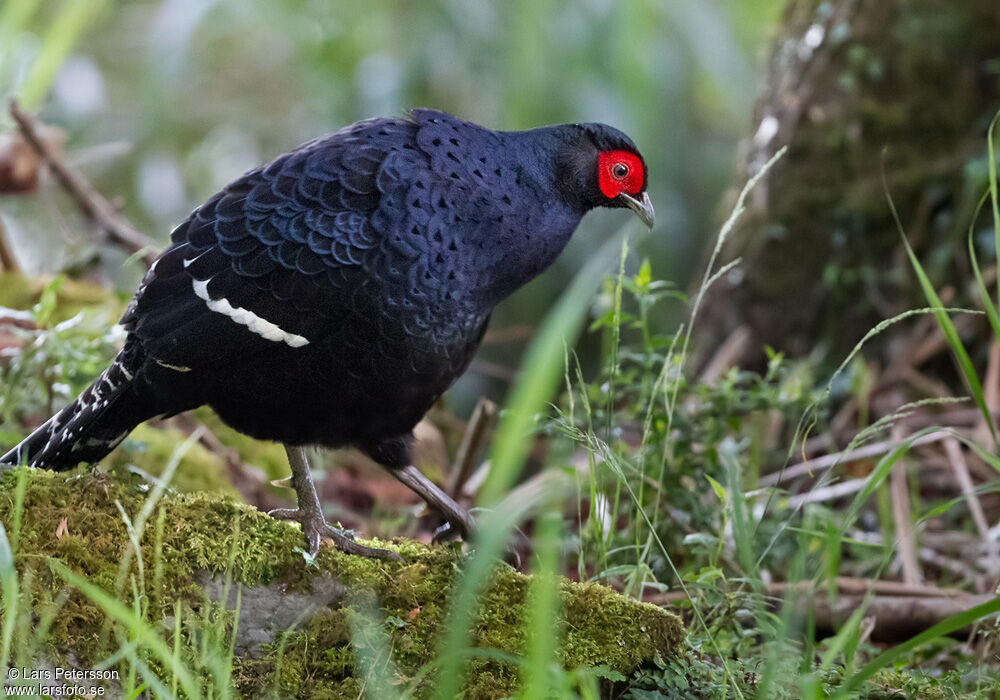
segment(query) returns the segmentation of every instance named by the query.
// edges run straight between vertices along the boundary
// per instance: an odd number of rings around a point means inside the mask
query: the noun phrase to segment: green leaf
[[[720,482],[719,482],[711,476],[705,473],[705,477],[709,482],[719,501],[724,504],[727,502],[727,495],[725,489]]]
[[[625,676],[618,672],[610,669],[606,664],[586,669],[587,673],[595,677],[615,682],[624,682],[627,680]]]
[[[645,294],[649,292],[652,279],[651,264],[649,259],[645,258],[642,262],[638,271],[633,280],[640,293]]]

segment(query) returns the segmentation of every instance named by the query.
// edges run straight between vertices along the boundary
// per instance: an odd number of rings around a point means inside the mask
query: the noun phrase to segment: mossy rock
[[[121,646],[100,607],[77,591],[69,594],[53,558],[130,605],[138,599],[147,619],[170,635],[177,609],[204,620],[228,616],[227,629],[232,629],[237,590],[241,610],[234,642],[233,682],[244,697],[260,697],[276,691],[280,697],[320,698],[357,697],[363,681],[356,677],[358,620],[371,620],[371,611],[378,611],[400,687],[414,686],[419,697],[433,689],[433,674],[413,680],[432,658],[442,627],[449,592],[462,563],[458,547],[429,546],[409,540],[373,543],[400,553],[405,563],[378,561],[346,555],[325,545],[313,562],[303,556],[298,526],[278,521],[226,495],[166,492],[149,513],[141,541],[143,576],[132,556],[123,511],[135,523],[153,489],[134,474],[119,479],[83,471],[60,473],[29,469],[7,472],[0,481],[0,518],[15,545],[15,560],[34,615],[56,610],[45,647],[35,652],[85,669]],[[682,654],[683,629],[679,619],[657,607],[634,601],[600,584],[560,581],[561,619],[551,627],[559,632],[558,660],[567,668],[602,666],[622,674]],[[529,577],[499,563],[485,592],[473,633],[476,646],[499,651],[483,653],[468,664],[465,698],[501,698],[516,694],[519,674],[509,657],[524,654],[529,626],[524,619]],[[19,478],[24,486],[20,518],[15,520]]]

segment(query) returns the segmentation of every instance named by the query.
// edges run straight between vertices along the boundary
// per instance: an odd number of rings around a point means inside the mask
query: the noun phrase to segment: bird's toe
[[[302,528],[309,554],[314,557],[318,554],[323,539],[331,540],[334,546],[339,550],[347,553],[370,558],[404,561],[400,555],[390,550],[363,545],[355,541],[353,532],[332,526],[319,514],[297,509],[274,509],[267,514],[276,519],[298,522]]]
[[[352,533],[332,526],[324,522],[323,527],[323,535],[332,540],[336,548],[347,553],[370,558],[393,560],[400,562],[404,561],[398,553],[385,549],[366,546],[355,541]]]
[[[300,522],[302,518],[302,512],[297,509],[279,508],[277,509],[273,509],[267,512],[267,515],[273,519]]]

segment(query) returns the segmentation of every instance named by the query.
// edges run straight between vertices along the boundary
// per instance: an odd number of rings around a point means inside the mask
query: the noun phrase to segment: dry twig
[[[892,510],[898,546],[898,554],[902,565],[903,581],[910,585],[920,585],[922,578],[918,558],[907,477],[907,459],[899,459],[893,466],[890,472],[890,491],[892,498]],[[898,444],[904,439],[897,425],[892,434],[894,439]]]
[[[970,595],[960,597],[945,596],[929,597],[878,595],[869,597],[862,595],[842,595],[835,597],[832,606],[827,595],[809,595],[799,603],[804,608],[811,609],[817,627],[821,629],[839,629],[857,609],[867,602],[866,615],[875,619],[871,637],[874,641],[891,642],[907,639],[952,616],[993,599],[990,595]]]
[[[702,370],[699,382],[711,384],[730,368],[736,365],[748,350],[752,336],[751,330],[745,325],[741,325],[734,330],[719,347]]]
[[[844,497],[862,490],[867,482],[867,478],[856,478],[817,488],[813,488],[804,493],[789,497],[786,504],[789,509],[795,509],[807,503],[817,503]]]
[[[497,414],[497,406],[491,401],[482,396],[478,401],[471,416],[457,453],[455,463],[450,472],[446,489],[453,497],[458,498],[464,485],[473,471],[477,457],[480,452],[485,440],[493,425]]]
[[[1000,571],[1000,557],[997,552],[996,546],[992,541],[989,534],[989,526],[981,504],[975,492],[975,488],[964,456],[957,440],[952,437],[944,439],[943,444],[950,464],[967,503],[972,518],[987,550],[987,555],[990,567],[995,572]]]
[[[992,415],[1000,406],[1000,343],[995,339],[990,343],[988,357],[987,368],[983,383],[985,403],[991,415],[990,423],[983,416],[978,423],[973,433],[974,439],[981,444],[986,445],[993,444],[993,430],[995,426],[992,421]]]
[[[112,241],[130,253],[137,255],[148,268],[155,259],[158,249],[154,241],[132,227],[118,212],[113,205],[98,192],[82,175],[71,170],[39,135],[34,119],[20,110],[15,100],[10,102],[9,112],[17,123],[25,139],[37,153],[39,157],[50,169],[60,184],[74,200],[82,212],[102,229]]]

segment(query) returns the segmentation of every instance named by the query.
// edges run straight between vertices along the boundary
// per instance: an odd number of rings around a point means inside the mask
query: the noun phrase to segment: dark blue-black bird
[[[239,178],[194,211],[171,235],[171,244],[153,263],[120,322],[129,333],[120,354],[87,390],[0,459],[59,470],[102,459],[142,421],[208,404],[232,427],[256,438],[283,442],[288,452],[299,507],[272,514],[301,523],[312,553],[327,536],[342,550],[367,556],[395,556],[364,545],[324,521],[302,446],[356,447],[381,464],[446,516],[445,536],[470,536],[474,523],[467,513],[409,463],[413,428],[439,396],[466,370],[496,304],[547,268],[561,252],[584,215],[594,207],[630,207],[650,227],[654,215],[646,190],[646,166],[634,143],[620,131],[602,124],[568,124],[515,132],[493,131],[438,111],[414,110],[405,118],[368,119],[308,143]]]

